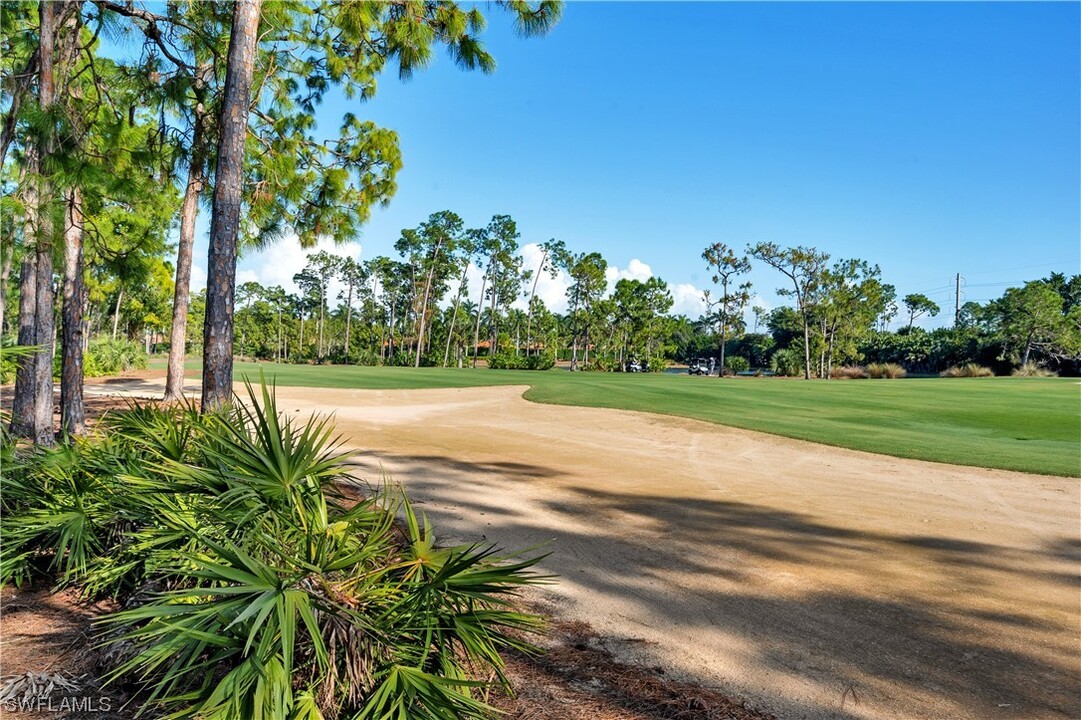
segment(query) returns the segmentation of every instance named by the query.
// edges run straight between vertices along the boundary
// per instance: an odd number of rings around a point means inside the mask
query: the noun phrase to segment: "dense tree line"
[[[707,354],[734,371],[754,367],[828,379],[840,364],[895,361],[915,372],[934,372],[952,363],[983,362],[1002,372],[1030,363],[1073,374],[1079,370],[1078,278],[1056,275],[1012,289],[992,302],[960,308],[954,327],[927,332],[914,323],[940,312],[933,300],[915,292],[899,298],[877,267],[861,259],[833,259],[820,249],[760,242],[740,252],[718,241],[701,254],[716,286],[702,298],[707,311],[697,319],[671,315],[672,293],[661,279],[609,281],[609,261],[589,248],[571,249],[554,239],[539,244],[541,260],[528,267],[514,218],[497,214],[483,227],[469,228],[454,211],[441,211],[401,233],[392,256],[358,261],[316,251],[294,279],[298,292],[252,284],[236,287],[236,260],[240,246],[260,247],[289,234],[310,249],[322,238],[353,239],[375,205],[390,201],[401,162],[397,134],[346,111],[331,136],[316,128],[316,111],[332,88],[355,100],[357,110],[374,97],[379,75],[392,68],[403,78],[424,67],[441,46],[461,68],[491,72],[495,62],[480,42],[485,15],[450,2],[413,4],[239,0],[233,3],[167,3],[147,7],[109,0],[6,5],[3,17],[1,182],[0,331],[16,343],[37,349],[16,363],[12,429],[43,444],[52,441],[52,381],[59,374],[64,433],[79,434],[83,429],[82,382],[91,337],[122,338],[169,352],[166,400],[180,397],[185,352],[203,355],[203,407],[211,410],[230,398],[234,354],[281,362],[334,362],[445,366],[519,366],[528,358],[567,359],[573,369],[622,369],[633,359],[652,367]],[[502,2],[525,36],[546,32],[560,17],[559,2]],[[782,279],[776,292],[793,304],[766,314],[743,279],[754,263],[774,269]],[[211,208],[207,288],[190,288],[194,231],[200,208]],[[562,279],[567,287],[564,312],[546,306],[536,289],[545,275]],[[125,49],[114,58],[101,53],[105,35]],[[903,329],[888,331],[904,305]],[[471,273],[480,279],[480,292],[471,290]]]
[[[347,112],[341,119],[337,138],[318,134],[314,115],[329,91],[337,87],[359,107],[375,95],[377,76],[393,66],[403,78],[426,66],[440,46],[463,68],[491,72],[496,64],[481,42],[485,14],[453,3],[367,3],[240,0],[230,3],[169,2],[148,6],[110,0],[65,0],[54,2],[8,4],[0,18],[4,99],[0,159],[4,187],[2,272],[0,306],[6,308],[13,269],[18,268],[17,344],[36,349],[19,355],[11,429],[44,445],[53,442],[52,407],[53,361],[59,335],[62,416],[65,434],[83,430],[82,385],[85,339],[100,325],[107,292],[117,333],[124,302],[156,306],[127,308],[146,332],[168,328],[173,338],[166,399],[179,396],[188,314],[194,228],[201,203],[211,207],[207,286],[203,301],[203,409],[214,409],[231,398],[237,253],[240,242],[265,243],[289,231],[308,247],[324,236],[342,241],[354,236],[374,205],[389,202],[401,162],[397,134]],[[561,2],[508,0],[498,4],[511,13],[521,35],[543,34],[559,20]],[[159,307],[145,280],[167,268],[176,274],[172,286],[153,284],[168,300]],[[174,226],[179,230],[174,264],[164,266],[161,246]],[[124,46],[115,58],[102,53],[102,36]]]

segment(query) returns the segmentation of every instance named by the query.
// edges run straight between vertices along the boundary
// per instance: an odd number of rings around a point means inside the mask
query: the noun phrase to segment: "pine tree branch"
[[[144,33],[148,39],[155,43],[166,57],[178,67],[192,72],[196,69],[177,55],[165,40],[158,23],[165,23],[184,27],[194,33],[195,29],[174,19],[154,14],[144,9],[135,7],[130,1],[126,4],[109,0],[94,0],[95,5],[101,9],[111,11],[123,16],[141,20],[145,22]]]

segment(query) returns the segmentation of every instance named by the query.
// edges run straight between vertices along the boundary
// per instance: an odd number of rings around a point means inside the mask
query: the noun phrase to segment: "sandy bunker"
[[[278,388],[280,407],[291,413],[334,412],[342,438],[360,450],[356,475],[376,485],[385,474],[404,485],[449,541],[491,540],[511,549],[543,545],[545,569],[561,577],[545,594],[564,616],[589,621],[619,652],[737,694],[783,718],[1081,718],[1077,689],[1081,683],[1079,582],[1081,494],[1077,480],[912,461],[834,448],[682,419],[620,411],[535,404],[522,399],[520,387],[394,391]]]

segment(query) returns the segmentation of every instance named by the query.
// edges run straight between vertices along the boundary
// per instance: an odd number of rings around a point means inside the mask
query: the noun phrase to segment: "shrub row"
[[[90,342],[84,355],[84,377],[95,377],[113,375],[127,371],[147,368],[148,358],[143,348],[136,342],[125,339],[100,338]],[[0,354],[0,383],[6,384],[14,381],[17,368],[17,360],[11,349],[14,345],[10,339],[5,339],[2,354]],[[61,355],[58,347],[53,362],[53,378],[59,378],[61,369]]]
[[[488,359],[488,368],[493,369],[540,370],[548,370],[555,366],[554,354],[546,353],[527,355],[515,355],[511,353],[497,353]]]

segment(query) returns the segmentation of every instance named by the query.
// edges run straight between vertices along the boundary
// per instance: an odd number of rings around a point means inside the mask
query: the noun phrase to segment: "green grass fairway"
[[[472,370],[309,366],[236,363],[236,378],[258,380],[260,370],[280,386],[392,389],[514,385],[530,385],[525,398],[544,403],[626,409],[679,416],[876,453],[941,462],[1067,476],[1081,476],[1081,384],[1075,379],[990,378],[877,380],[824,382],[759,378],[718,379],[669,374],[625,374]]]

